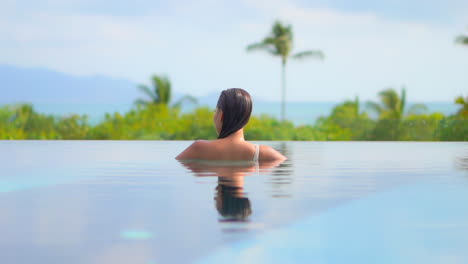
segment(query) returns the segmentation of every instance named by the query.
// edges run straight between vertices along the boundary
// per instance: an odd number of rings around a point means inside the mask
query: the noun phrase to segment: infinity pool
[[[0,141],[0,263],[194,263],[468,263],[468,143],[450,143],[378,142],[260,142],[277,149],[290,158],[282,164],[180,163],[173,158],[192,142],[186,141]]]

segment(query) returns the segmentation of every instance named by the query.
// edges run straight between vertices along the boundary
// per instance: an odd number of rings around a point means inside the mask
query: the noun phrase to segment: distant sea
[[[136,89],[137,84],[132,81],[104,76],[77,76],[49,70],[44,68],[25,68],[12,65],[0,64],[0,71],[1,89],[4,87],[9,89],[3,89],[0,98],[0,105],[15,102],[31,102],[37,111],[48,114],[59,115],[68,115],[72,113],[89,115],[90,124],[96,124],[104,119],[105,113],[112,113],[116,112],[125,113],[133,107],[132,100],[144,95]],[[329,115],[334,106],[341,102],[287,102],[286,117],[297,125],[308,124],[314,124],[318,117]],[[266,114],[278,118],[280,114],[280,103],[267,101],[255,96],[254,102],[253,115]],[[428,107],[428,112],[440,112],[446,115],[454,114],[458,108],[453,102],[432,102],[424,104]],[[213,110],[219,97],[220,91],[214,91],[208,94],[198,96],[199,105],[206,105]],[[184,105],[181,111],[188,112],[194,109],[195,105]],[[180,99],[183,95],[174,92],[172,96],[174,100]],[[112,102],[124,102],[122,103],[108,103],[104,104],[94,103],[103,101]],[[77,102],[75,103],[53,103],[55,102]],[[88,104],[80,102],[93,102]]]
[[[88,115],[91,124],[96,124],[103,120],[106,113],[113,113],[115,112],[124,113],[130,110],[134,105],[126,103],[120,104],[34,104],[35,110],[42,113],[57,115],[82,114]],[[286,115],[288,120],[292,121],[295,125],[314,124],[317,118],[329,115],[331,111],[339,102],[289,102],[287,105]],[[279,118],[280,114],[280,102],[256,102],[252,114],[258,116],[262,114],[266,114],[274,117]],[[428,113],[439,112],[447,115],[454,114],[460,106],[450,102],[430,102],[425,104],[428,109]],[[196,106],[188,106],[182,109],[183,112],[190,112]],[[214,109],[214,103],[208,103],[203,105]]]

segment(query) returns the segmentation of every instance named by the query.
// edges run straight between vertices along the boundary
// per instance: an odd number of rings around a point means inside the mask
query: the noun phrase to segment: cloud
[[[369,12],[344,12],[326,8],[306,8],[298,6],[290,1],[277,0],[266,6],[264,1],[254,0],[244,1],[261,11],[266,17],[277,18],[294,26],[296,50],[311,49],[322,49],[328,58],[322,63],[305,62],[289,64],[289,95],[293,98],[300,98],[310,90],[315,91],[314,97],[320,100],[332,100],[338,96],[344,99],[359,95],[365,99],[373,99],[378,91],[390,86],[398,89],[403,85],[407,85],[410,100],[452,100],[454,96],[467,88],[468,76],[462,72],[468,65],[468,51],[465,56],[461,49],[453,44],[453,40],[457,31],[454,26],[431,24],[426,22],[391,20]],[[270,26],[260,22],[251,28],[262,28],[265,35]],[[308,82],[301,76],[309,76]],[[314,94],[309,92],[308,97]]]
[[[138,58],[142,58],[153,47],[164,43],[155,32],[157,24],[150,27],[147,18],[132,19],[124,17],[119,17],[96,15],[69,15],[38,13],[20,21],[14,20],[3,22],[0,31],[3,44],[1,49],[9,51],[0,55],[0,60],[3,62],[46,67],[65,72],[76,74],[107,74],[113,76],[126,76],[124,64],[130,65]]]
[[[335,101],[360,95],[365,99],[373,98],[378,91],[388,86],[398,87],[404,83],[408,88],[410,100],[449,100],[466,89],[468,78],[464,70],[468,65],[468,51],[453,44],[453,38],[463,30],[464,25],[442,25],[425,22],[392,20],[371,12],[347,12],[325,7],[304,7],[293,1],[277,0],[270,1],[248,0],[238,3],[205,0],[189,2],[175,2],[163,8],[149,7],[143,14],[131,16],[98,12],[83,11],[82,6],[88,5],[89,1],[76,1],[58,4],[51,0],[46,5],[36,10],[32,8],[21,11],[21,6],[11,1],[6,2],[6,9],[0,12],[0,63],[42,67],[79,75],[101,74],[143,82],[153,73],[168,73],[179,92],[200,95],[228,87],[244,87],[256,95],[269,99],[279,99],[280,64],[278,60],[269,56],[245,52],[245,45],[261,40],[269,31],[272,21],[278,18],[292,24],[295,32],[295,47],[297,51],[305,49],[323,49],[327,58],[322,62],[291,62],[288,68],[288,98],[292,100],[308,100]]]

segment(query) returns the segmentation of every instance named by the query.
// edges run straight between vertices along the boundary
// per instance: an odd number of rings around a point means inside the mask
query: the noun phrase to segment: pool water
[[[186,141],[0,141],[0,263],[301,263],[468,263],[468,144],[461,142],[448,143],[404,142],[259,142],[277,149],[290,159],[280,164],[190,162],[180,163],[173,158],[192,142]]]

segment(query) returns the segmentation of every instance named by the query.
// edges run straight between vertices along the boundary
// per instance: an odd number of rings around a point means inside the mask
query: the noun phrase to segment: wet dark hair
[[[219,213],[224,219],[224,221],[246,221],[248,217],[252,213],[250,201],[247,197],[239,197],[235,194],[241,187],[235,187],[218,184],[217,190],[216,207]]]
[[[245,126],[248,122],[250,118],[252,110],[252,100],[250,94],[246,91],[242,89],[238,88],[231,88],[225,90],[221,92],[219,99],[217,103],[217,108],[223,111],[223,116],[222,127],[218,137],[218,139],[224,138],[234,133]]]

